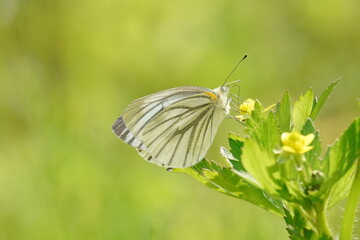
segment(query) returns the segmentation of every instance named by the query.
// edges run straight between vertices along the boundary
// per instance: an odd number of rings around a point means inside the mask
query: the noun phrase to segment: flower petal
[[[305,143],[304,143],[306,146],[310,144],[314,139],[315,135],[311,133],[312,134],[309,134],[305,136]]]
[[[312,146],[305,146],[297,153],[304,153],[309,151],[314,147]]]
[[[282,145],[282,150],[286,152],[295,153],[297,152],[292,148],[290,146],[284,145],[283,147]]]
[[[285,144],[288,142],[289,134],[291,133],[287,132],[283,132],[281,135],[281,141],[284,145]]]

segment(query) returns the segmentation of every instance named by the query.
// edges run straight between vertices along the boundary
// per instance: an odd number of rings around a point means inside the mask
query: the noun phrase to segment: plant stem
[[[310,175],[308,167],[304,158],[304,155],[302,154],[295,154],[294,157],[297,167],[297,169],[300,174],[301,179],[304,185],[306,186],[310,181]]]
[[[340,235],[340,240],[350,240],[352,235],[353,225],[355,221],[356,208],[357,208],[360,195],[360,166],[359,162],[360,160],[358,157],[357,164],[357,168],[355,176],[346,205],[346,206],[343,218]]]
[[[332,235],[327,221],[326,214],[326,202],[322,202],[322,203],[315,205],[316,217],[316,221],[318,229],[320,233],[324,233],[327,236],[331,237]]]

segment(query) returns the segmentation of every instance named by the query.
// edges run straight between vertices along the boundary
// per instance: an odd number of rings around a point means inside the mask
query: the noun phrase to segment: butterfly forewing
[[[226,113],[225,109],[227,101],[220,101],[212,89],[196,87],[180,87],[159,92],[136,100],[129,105],[122,116],[115,123],[113,127],[114,132],[124,141],[137,148],[141,156],[150,161],[161,166],[172,167],[185,167],[193,165],[204,157],[214,137],[216,131]]]

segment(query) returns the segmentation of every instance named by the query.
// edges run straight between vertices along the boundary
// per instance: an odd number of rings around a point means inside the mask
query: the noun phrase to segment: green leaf
[[[252,113],[251,118],[247,122],[247,128],[246,130],[249,135],[249,138],[253,139],[260,145],[262,149],[266,150],[270,155],[273,154],[273,150],[278,147],[279,147],[280,143],[280,135],[278,127],[278,123],[273,112],[269,112],[267,116],[264,114],[263,109],[260,104],[256,102],[254,111]]]
[[[179,172],[188,174],[193,177],[199,182],[224,194],[247,201],[260,207],[264,208],[264,209],[281,216],[283,215],[283,210],[278,208],[279,199],[278,201],[275,197],[271,197],[268,193],[266,198],[263,190],[251,184],[245,180],[239,175],[230,168],[225,168],[212,161],[210,162],[204,159],[194,166],[187,168],[179,168],[171,170],[174,172]]]
[[[291,130],[301,132],[302,129],[310,114],[312,110],[313,102],[313,93],[312,88],[305,93],[305,94],[300,96],[299,100],[295,102],[293,111],[292,116],[293,129]]]
[[[283,156],[279,155],[278,160],[278,167],[281,178],[281,183],[278,183],[282,185],[282,186],[280,190],[278,190],[278,192],[277,196],[281,196],[281,198],[285,199],[289,202],[302,202],[303,200],[303,187],[299,180],[300,175],[294,160],[289,156],[284,156],[287,160],[282,162],[279,162],[283,160],[280,160]]]
[[[263,190],[263,194],[266,199],[282,213],[282,217],[283,216],[285,215],[284,208],[284,202],[279,198],[275,198],[272,194],[271,196],[268,192],[264,191]]]
[[[255,122],[259,122],[263,121],[266,117],[264,112],[264,108],[263,107],[259,101],[256,101],[255,104],[254,109],[251,113],[251,119],[255,121]]]
[[[291,115],[291,110],[289,93],[290,92],[286,91],[283,97],[276,107],[276,112],[275,112],[279,125],[279,129],[281,133],[284,132],[288,132],[290,131],[290,127],[291,121],[290,123]]]
[[[354,164],[349,171],[334,184],[331,188],[328,199],[328,204],[327,208],[330,209],[342,200],[346,198],[347,198],[351,188],[357,166]]]
[[[360,118],[356,118],[353,122],[342,134],[338,140],[329,148],[323,160],[322,170],[327,178],[323,191],[328,191],[326,190],[330,188],[346,174],[355,164],[356,159],[360,154]]]
[[[242,140],[243,138],[231,133],[229,135],[229,141],[230,151],[235,158],[239,160],[240,160],[242,152],[242,149],[244,144]]]
[[[338,82],[340,80],[335,80],[337,81],[332,82],[328,87],[322,94],[319,99],[314,105],[310,115],[310,117],[313,121],[317,116],[318,114],[321,109],[332,91]]]
[[[289,210],[285,209],[285,215],[284,219],[287,225],[286,229],[290,235],[290,239],[295,240],[299,240],[308,239],[306,240],[318,239],[317,237],[316,239],[316,234],[312,229],[307,226],[307,222],[306,220],[301,214],[299,210],[295,208],[293,215]]]
[[[278,189],[280,188],[276,183],[280,178],[277,168],[276,161],[274,157],[260,147],[255,140],[251,139],[246,139],[244,143],[243,153],[242,160],[243,165],[248,173],[255,179],[259,182],[261,188],[266,190],[271,194],[276,194]]]
[[[243,171],[245,170],[241,162],[233,156],[233,154],[225,148],[224,147],[220,147],[220,152],[223,157],[225,157],[228,162],[231,166],[232,168],[238,171]]]
[[[242,153],[242,149],[244,144],[242,140],[243,138],[232,133],[229,133],[229,141],[230,151],[229,151],[225,148],[221,147],[220,152],[223,157],[225,157],[232,167],[234,169],[238,171],[243,171],[245,170],[240,160],[241,158]]]

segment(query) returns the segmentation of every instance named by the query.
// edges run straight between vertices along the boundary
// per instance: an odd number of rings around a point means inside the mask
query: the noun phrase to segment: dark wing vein
[[[193,111],[210,105],[209,103],[206,104],[200,105],[196,107],[188,107],[184,106],[174,107],[170,109],[166,109],[166,111],[170,111],[171,110],[183,108],[188,110],[184,112],[178,114],[159,123],[150,129],[143,133],[146,134],[154,130],[165,123],[179,117],[183,116],[184,114],[191,113],[191,114],[186,117],[189,117],[196,112]],[[163,114],[162,112],[161,114]]]
[[[169,162],[168,163],[169,166],[172,162],[176,153],[181,142],[183,137],[184,137],[185,133],[184,131],[183,133],[181,133],[180,137],[176,145],[171,157],[170,158]]]
[[[173,138],[180,134],[182,134],[183,135],[187,130],[193,126],[207,114],[208,110],[210,110],[211,106],[209,107],[199,114],[200,115],[189,124],[182,129],[177,129],[166,143],[162,146],[158,152],[155,157],[158,157],[160,154],[164,149],[171,141]],[[171,164],[172,159],[171,157],[170,162]],[[182,139],[182,138],[183,137],[179,138]],[[178,142],[177,144],[179,144]]]
[[[136,112],[129,114],[128,118],[134,117],[139,113],[152,104],[158,102],[155,106],[150,109],[151,110],[158,106],[160,105],[158,104],[163,104],[166,100],[177,95],[183,94],[184,96],[184,92],[179,92],[175,93],[153,101],[148,103],[140,108]],[[196,94],[195,95],[190,97],[185,98],[181,98],[177,99],[180,100],[173,103],[171,104],[179,103],[179,102],[193,98],[197,98],[200,97],[205,98],[209,98],[209,96],[205,95],[200,95],[198,91],[192,91],[190,92],[186,92],[186,95]],[[143,101],[142,97],[141,99],[136,100],[133,104],[130,104],[130,106],[132,105],[136,105],[135,103],[139,101]],[[137,121],[142,120],[140,119],[146,115],[147,114],[143,114],[142,117]]]
[[[198,122],[194,125],[190,135],[189,141],[187,147],[184,161],[183,166],[184,168],[186,165],[188,157],[191,147],[191,145],[193,141],[196,130],[197,127],[200,121]]]
[[[210,114],[208,119],[207,120],[206,125],[203,136],[202,140],[201,145],[197,159],[199,159],[201,151],[202,151],[203,145],[205,138],[206,134],[209,124],[209,123],[213,117],[214,115],[215,108],[213,108],[213,110],[211,114]]]
[[[143,130],[145,126],[159,114],[164,108],[163,102],[161,102],[157,104],[149,109],[140,117],[133,123],[130,125],[134,126],[139,123],[142,119],[157,107],[159,107],[160,104],[161,106],[161,107],[156,113],[149,117],[149,118],[137,131],[134,135],[135,137]],[[180,99],[180,100],[173,103],[171,105],[176,104],[182,101],[187,100],[193,98],[209,98],[208,96],[202,95],[197,95],[183,99]],[[209,104],[204,104],[205,106]],[[142,110],[144,109],[146,108],[142,108]],[[198,107],[202,106],[200,105],[201,106],[196,106]],[[197,107],[193,108],[196,109],[196,108]]]

